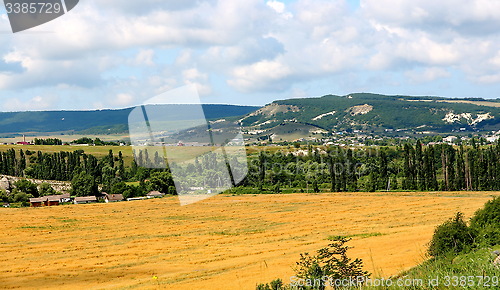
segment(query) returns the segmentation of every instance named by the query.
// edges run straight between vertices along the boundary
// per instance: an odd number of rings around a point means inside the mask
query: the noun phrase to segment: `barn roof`
[[[122,194],[106,194],[106,199],[107,197],[108,201],[120,201],[124,200],[124,198]]]
[[[164,195],[164,194],[158,191],[152,191],[148,193],[147,196],[160,196]]]
[[[42,203],[46,201],[47,199],[47,197],[41,197],[37,198],[31,198],[29,199],[30,203]]]
[[[66,194],[56,195],[46,196],[45,199],[46,197],[48,201],[58,201],[62,199],[70,198],[70,194],[68,193],[64,193]]]
[[[46,196],[46,198],[49,202],[53,202],[58,201],[56,202],[60,201],[61,198],[58,196]]]
[[[97,198],[94,196],[87,196],[85,197],[75,197],[75,202],[86,201],[97,201]]]

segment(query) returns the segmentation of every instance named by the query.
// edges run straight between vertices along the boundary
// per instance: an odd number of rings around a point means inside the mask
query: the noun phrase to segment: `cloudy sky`
[[[120,108],[137,105],[156,95],[186,84],[196,84],[204,102],[255,105],[263,105],[277,99],[359,92],[371,92],[387,94],[434,95],[450,97],[473,97],[500,98],[500,0],[291,0],[284,1],[248,0],[229,1],[205,0],[82,0],[78,6],[64,16],[29,31],[12,34],[4,8],[0,8],[0,111]]]

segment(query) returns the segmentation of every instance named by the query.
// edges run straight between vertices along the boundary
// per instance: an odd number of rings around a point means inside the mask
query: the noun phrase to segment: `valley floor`
[[[350,256],[362,258],[366,268],[377,277],[388,277],[416,265],[425,259],[426,244],[430,241],[435,227],[460,210],[468,218],[497,192],[419,193],[407,192],[403,193],[354,193],[218,196],[193,205],[181,207],[175,197],[124,203],[13,209],[0,208],[0,284],[2,288],[56,288],[63,289],[86,288],[155,288],[178,289],[255,289],[256,284],[281,278],[288,283],[293,273],[292,267],[298,259],[300,253],[314,251],[327,245],[329,236],[341,235],[352,236]]]

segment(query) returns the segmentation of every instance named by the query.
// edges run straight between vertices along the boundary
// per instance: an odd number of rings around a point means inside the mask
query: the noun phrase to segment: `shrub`
[[[267,284],[261,284],[257,285],[256,290],[280,290],[285,289],[283,283],[281,279],[276,279]]]
[[[17,203],[23,203],[23,206],[25,206],[25,204],[29,202],[29,198],[33,198],[33,195],[17,190],[19,189],[14,189],[11,195],[12,201],[12,202]]]
[[[35,197],[38,197],[39,195],[38,189],[36,184],[30,181],[25,179],[23,179],[16,181],[14,184],[17,190],[18,190],[27,194],[29,194]]]
[[[307,253],[301,255],[300,261],[296,263],[297,267],[294,269],[298,278],[300,278],[312,281],[318,280],[323,281],[325,277],[333,281],[347,279],[354,277],[368,277],[372,274],[363,270],[363,264],[362,260],[358,258],[354,260],[350,259],[347,255],[347,251],[351,248],[345,245],[352,239],[338,236],[333,238],[333,242],[326,247],[318,250],[316,256],[311,256]],[[317,285],[312,288],[306,286],[302,289],[325,289],[325,285]]]
[[[500,198],[497,197],[492,200],[487,202],[483,208],[477,211],[471,220],[471,228],[477,231],[482,240],[489,245],[495,245],[500,244]]]
[[[500,225],[500,198],[496,197],[494,199],[487,202],[483,208],[477,211],[474,216],[471,220],[471,227],[482,228],[492,224]]]
[[[11,196],[8,194],[7,193],[5,190],[1,189],[0,190],[0,202],[7,203],[13,202],[12,201]]]
[[[475,230],[468,227],[466,223],[463,219],[463,214],[459,211],[455,216],[455,217],[438,226],[435,231],[429,246],[428,252],[430,256],[434,257],[445,256],[449,254],[456,254],[470,250],[474,246],[476,237],[477,235]]]

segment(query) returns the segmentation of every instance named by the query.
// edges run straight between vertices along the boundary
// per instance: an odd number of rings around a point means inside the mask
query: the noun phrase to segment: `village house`
[[[75,197],[74,202],[74,204],[84,204],[93,203],[97,203],[97,198],[94,196],[87,196],[85,197]]]
[[[119,202],[124,200],[124,198],[122,194],[105,194],[104,200],[106,203],[115,202]]]
[[[450,143],[450,144],[454,142],[459,138],[455,136],[449,136],[444,138],[443,137],[443,142]]]
[[[152,191],[147,194],[147,198],[158,198],[164,196],[164,194],[158,191]]]

